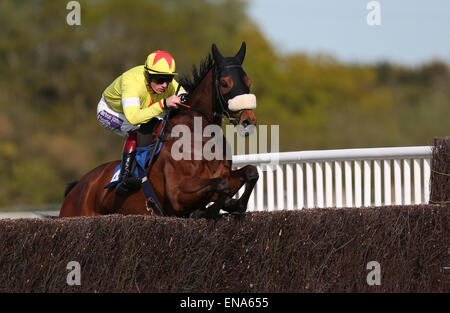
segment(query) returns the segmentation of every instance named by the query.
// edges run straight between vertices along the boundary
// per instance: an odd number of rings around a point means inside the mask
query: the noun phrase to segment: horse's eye
[[[226,88],[228,87],[228,85],[226,81],[221,81],[221,87]]]

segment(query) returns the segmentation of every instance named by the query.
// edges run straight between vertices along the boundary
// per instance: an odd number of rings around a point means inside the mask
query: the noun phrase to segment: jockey
[[[156,51],[149,54],[144,65],[137,66],[125,72],[111,83],[104,91],[97,108],[97,118],[101,125],[117,134],[126,138],[122,155],[121,167],[119,177],[119,182],[116,188],[116,195],[125,196],[138,190],[141,186],[141,180],[134,175],[137,139],[137,132],[142,124],[149,122],[154,117],[162,118],[166,108],[175,107],[182,102],[179,96],[186,91],[173,79],[175,75],[175,61],[171,55],[164,51]]]

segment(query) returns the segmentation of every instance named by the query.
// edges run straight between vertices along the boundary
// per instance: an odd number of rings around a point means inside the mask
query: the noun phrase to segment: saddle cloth
[[[144,177],[146,170],[147,164],[152,153],[153,149],[155,149],[156,143],[154,143],[146,147],[138,147],[136,150],[136,167],[134,171],[135,176],[139,178],[144,178],[138,173],[144,173]],[[103,188],[111,188],[115,187],[118,183],[119,176],[120,172],[121,164],[116,166],[114,173],[111,179],[109,184]],[[156,157],[160,151],[162,145],[161,141],[154,156]],[[140,167],[140,171],[138,167]]]
[[[142,179],[145,175],[147,164],[155,147],[157,136],[153,136],[151,144],[145,147],[136,147],[136,166],[134,172],[135,176]],[[149,128],[154,130],[153,133],[156,134],[164,135],[164,130],[161,132],[162,121],[154,117],[146,127],[150,126]],[[112,177],[109,184],[103,188],[110,188],[115,187],[118,183],[119,176],[120,172],[121,164],[119,164],[115,169]],[[160,141],[159,145],[155,154],[155,158],[160,151],[163,141]]]
[[[157,147],[157,140],[146,147],[138,147],[136,150],[136,167],[134,173],[137,177],[141,179],[142,183],[142,189],[147,199],[147,210],[152,210],[156,214],[162,216],[166,215],[166,213],[160,202],[158,200],[146,176],[146,171],[147,165],[150,166],[153,164],[148,164],[152,155],[154,150],[156,149],[154,156],[156,157],[159,153],[163,144],[163,140],[159,140],[159,143]],[[118,180],[120,173],[120,163],[115,169],[113,175],[109,184],[103,188],[110,188],[114,187],[118,184]],[[156,130],[153,134],[160,134],[160,136],[164,136],[164,129],[162,129],[162,121],[157,125]],[[151,161],[154,162],[155,158]],[[153,139],[157,138],[155,136]]]

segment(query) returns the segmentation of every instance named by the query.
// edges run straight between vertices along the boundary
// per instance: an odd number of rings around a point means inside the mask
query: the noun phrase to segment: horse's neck
[[[213,113],[215,108],[214,103],[213,76],[211,69],[205,77],[193,92],[186,104],[194,108],[199,109],[205,112]],[[177,115],[173,120],[173,125],[180,124],[184,124],[191,128],[194,127],[194,117],[202,117],[202,128],[208,125],[215,124],[221,126],[221,119],[219,122],[218,120],[214,121],[212,114],[207,116],[204,115],[194,110],[187,109],[180,112],[181,114]]]
[[[194,91],[192,95],[188,104],[195,108],[200,109],[207,112],[213,112],[214,108],[214,99],[213,94],[214,96],[213,86],[214,88],[213,79],[213,70],[211,69]]]
[[[183,125],[188,127],[191,131],[191,139],[196,141],[196,132],[201,131],[201,140],[204,145],[211,140],[211,137],[203,137],[203,130],[209,125],[216,125],[222,128],[222,117],[217,118],[213,118],[213,114],[209,114],[206,116],[194,110],[188,109],[181,109],[174,117],[170,119],[167,129],[167,133],[171,135],[172,128],[178,125]],[[213,70],[210,70],[206,76],[192,93],[189,98],[188,102],[186,104],[194,108],[199,109],[205,112],[213,113],[215,109],[214,89],[213,74]],[[223,146],[229,145],[224,135],[222,133]],[[231,151],[228,149],[224,149],[223,154],[224,158],[219,160],[226,160],[227,158],[226,151]],[[195,118],[201,118],[201,129],[197,129],[199,125]],[[175,138],[171,138],[178,140],[179,136]]]

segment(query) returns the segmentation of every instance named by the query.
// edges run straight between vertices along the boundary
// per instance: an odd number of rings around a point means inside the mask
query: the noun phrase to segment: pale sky
[[[438,58],[450,64],[450,0],[379,0],[381,26],[369,26],[367,22],[367,15],[372,11],[366,8],[370,0],[248,0],[248,14],[258,24],[268,40],[283,53],[299,52],[308,53],[327,52],[343,62],[350,62],[371,63],[383,60],[410,65],[419,65],[434,58]]]

